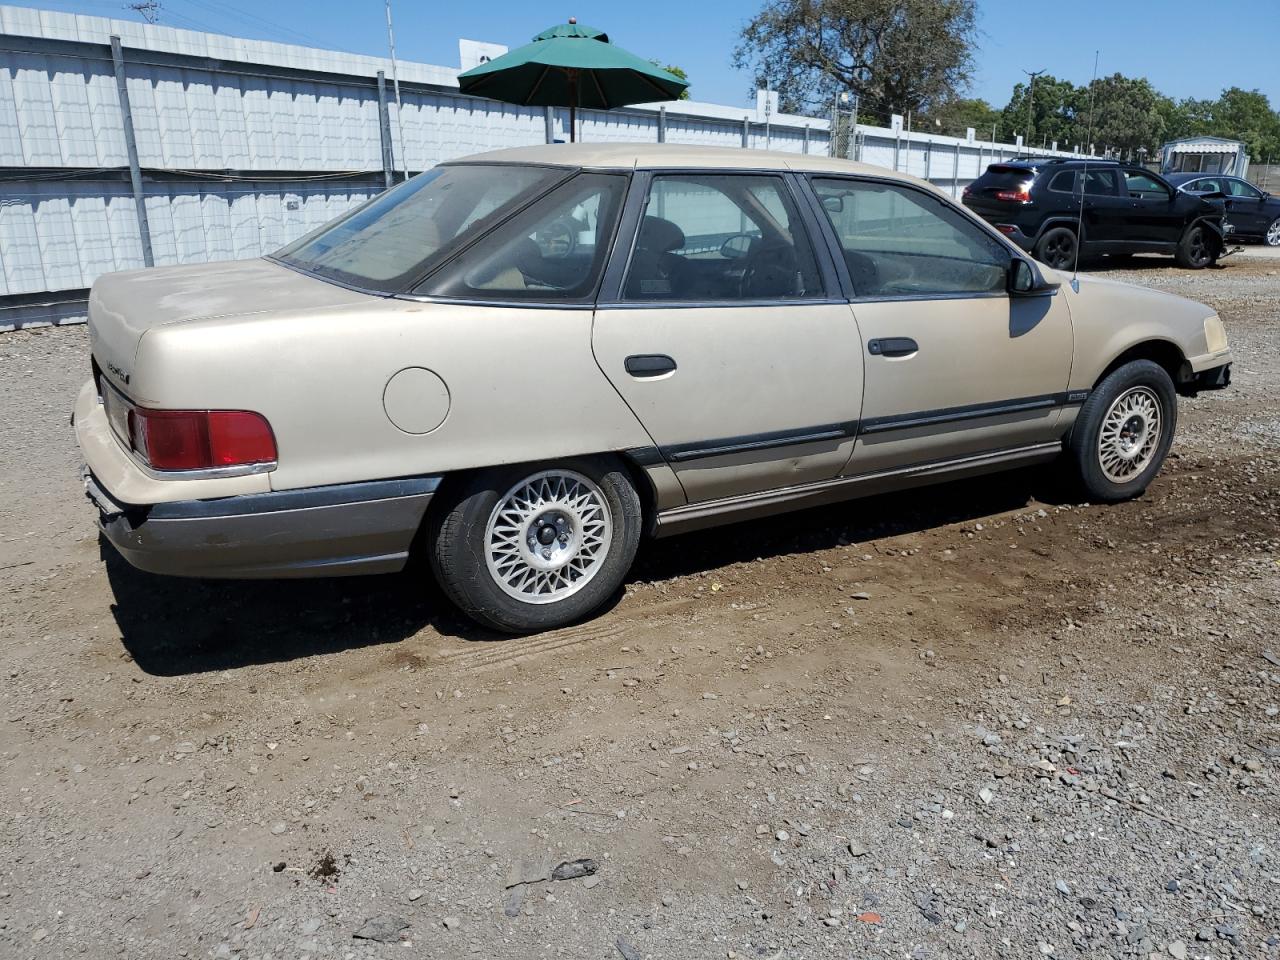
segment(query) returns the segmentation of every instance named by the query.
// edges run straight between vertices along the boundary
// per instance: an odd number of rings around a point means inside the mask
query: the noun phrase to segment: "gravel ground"
[[[1192,274],[1141,257],[1111,274],[1213,303],[1227,324],[1237,354],[1234,388],[1182,402],[1179,440],[1165,470],[1141,501],[1108,508],[1073,503],[1052,468],[893,496],[647,545],[623,598],[589,625],[498,643],[447,611],[417,574],[363,580],[237,584],[162,580],[133,571],[101,547],[78,485],[67,411],[88,364],[83,328],[60,328],[0,335],[4,513],[0,550],[0,955],[18,957],[368,958],[405,957],[787,958],[1280,957],[1280,262],[1231,258],[1222,269]]]

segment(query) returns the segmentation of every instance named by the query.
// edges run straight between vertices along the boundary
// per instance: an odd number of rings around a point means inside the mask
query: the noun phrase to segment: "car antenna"
[[[1093,80],[1090,87],[1090,104],[1088,134],[1086,140],[1086,150],[1084,163],[1080,176],[1080,198],[1078,216],[1073,273],[1070,283],[1073,291],[1079,293],[1078,270],[1082,245],[1083,227],[1083,213],[1087,183],[1088,162],[1092,147],[1092,134],[1094,118],[1094,100],[1096,93],[1096,85],[1099,51],[1095,49],[1095,62],[1093,74]]]

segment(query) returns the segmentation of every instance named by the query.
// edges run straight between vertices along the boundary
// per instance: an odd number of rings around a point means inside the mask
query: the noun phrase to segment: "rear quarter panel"
[[[190,322],[149,330],[139,345],[134,385],[138,394],[163,407],[250,409],[265,415],[276,434],[280,465],[270,476],[274,490],[448,471],[650,445],[647,435],[597,367],[591,351],[592,311],[476,306],[382,300],[365,305]],[[392,375],[410,366],[433,370],[448,386],[449,413],[437,428],[425,434],[407,434],[392,423],[384,408],[384,390]]]

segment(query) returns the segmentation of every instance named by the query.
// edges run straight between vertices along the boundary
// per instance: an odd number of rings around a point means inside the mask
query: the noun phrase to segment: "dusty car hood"
[[[89,329],[93,353],[103,371],[122,388],[129,384],[139,343],[144,334],[153,327],[196,320],[283,310],[315,309],[356,304],[378,299],[311,277],[262,258],[121,272],[101,276],[92,287],[88,309]]]

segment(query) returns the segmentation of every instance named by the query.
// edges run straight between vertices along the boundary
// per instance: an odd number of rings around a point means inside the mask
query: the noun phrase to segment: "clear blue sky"
[[[1091,77],[1095,49],[1100,50],[1099,72],[1148,77],[1159,90],[1174,97],[1214,97],[1227,86],[1262,89],[1280,109],[1280,0],[1232,0],[1228,4],[1195,0],[1072,0],[1047,3],[1034,0],[979,0],[981,32],[971,93],[1002,107],[1023,71],[1041,69],[1081,84]],[[755,0],[637,0],[625,3],[576,0],[392,0],[399,57],[457,67],[459,36],[519,46],[541,29],[575,14],[580,21],[606,30],[614,41],[642,56],[681,65],[690,74],[694,99],[733,104],[747,103],[751,77],[732,68],[729,62],[739,29],[759,7]],[[161,24],[378,55],[387,52],[383,0],[161,0]],[[22,5],[112,17],[137,18],[120,0],[50,0]]]

